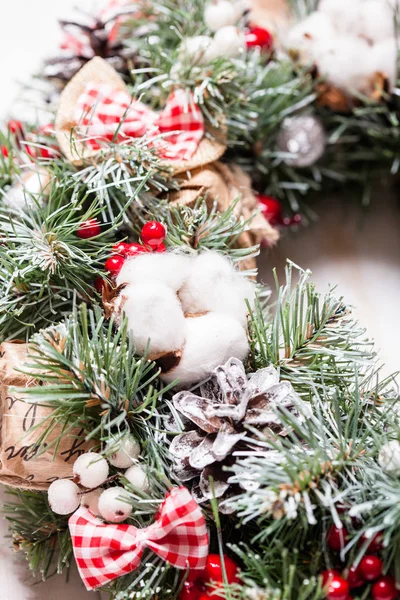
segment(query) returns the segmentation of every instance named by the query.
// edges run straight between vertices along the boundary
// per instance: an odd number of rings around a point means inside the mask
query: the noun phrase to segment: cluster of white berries
[[[225,57],[229,58],[237,56],[244,52],[246,47],[244,32],[237,25],[244,13],[246,6],[243,0],[214,0],[206,5],[204,13],[204,20],[207,27],[214,33],[213,37],[206,35],[201,35],[188,38],[184,40],[181,46],[180,59],[181,63],[199,64],[206,64],[219,57]]]
[[[168,382],[178,379],[182,385],[197,382],[209,376],[218,365],[223,364],[232,356],[241,360],[248,354],[248,342],[246,330],[247,311],[246,300],[253,304],[256,286],[235,269],[231,261],[217,252],[209,251],[190,255],[171,252],[159,253],[145,253],[126,260],[116,280],[123,288],[117,300],[116,310],[121,311],[126,315],[136,349],[139,354],[147,354],[154,360],[174,355],[180,358],[160,376]]]
[[[128,518],[133,511],[124,488],[120,486],[116,486],[105,489],[101,487],[109,477],[109,463],[118,469],[127,469],[123,475],[137,490],[148,491],[148,481],[145,471],[136,463],[140,453],[140,446],[132,435],[126,434],[118,442],[118,448],[107,460],[101,455],[95,452],[88,452],[80,456],[73,465],[73,471],[74,479],[60,479],[53,482],[48,489],[48,498],[51,509],[58,514],[65,515],[73,513],[80,505],[86,507],[95,515],[99,515],[108,521],[116,523],[121,522]],[[89,491],[84,492],[81,488],[85,488]],[[112,442],[114,449],[116,443]]]
[[[383,445],[379,453],[378,461],[383,470],[387,473],[395,477],[400,476],[400,442],[397,440],[392,440]]]
[[[320,75],[336,87],[346,91],[368,93],[371,88],[371,79],[375,73],[383,73],[388,79],[391,86],[395,85],[398,44],[396,37],[393,2],[389,0],[321,0],[316,11],[310,14],[307,18],[290,29],[282,41],[287,50],[296,51],[301,64],[315,64]]]

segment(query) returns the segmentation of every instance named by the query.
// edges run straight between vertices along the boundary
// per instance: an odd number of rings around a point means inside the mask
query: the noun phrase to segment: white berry
[[[129,434],[124,436],[120,440],[119,447],[108,459],[109,463],[115,467],[122,469],[126,469],[132,465],[135,460],[139,457],[140,453],[140,446],[138,442],[133,435]],[[111,447],[115,446],[112,441],[110,444]]]
[[[216,57],[216,50],[214,40],[208,36],[201,35],[187,38],[182,42],[179,58],[181,62],[189,61],[192,65],[201,64],[206,64]]]
[[[225,0],[218,0],[208,4],[205,8],[204,13],[204,20],[207,27],[214,32],[223,27],[229,25],[235,25],[238,19],[237,12],[238,12],[232,2]]]
[[[378,460],[380,465],[384,471],[392,475],[396,476],[400,476],[400,443],[396,440],[392,440],[384,445],[380,450]]]
[[[94,452],[89,452],[81,455],[75,462],[73,468],[74,480],[78,483],[87,488],[93,488],[99,486],[108,478],[109,468],[107,461],[99,454]]]
[[[68,479],[59,479],[50,484],[48,491],[48,500],[51,508],[56,514],[65,515],[72,513],[79,507],[80,503],[79,488],[74,482]]]
[[[140,466],[136,465],[131,467],[126,471],[124,475],[131,485],[137,489],[143,491],[149,491],[149,484],[147,476],[144,470]]]
[[[100,515],[106,520],[111,522],[118,523],[127,519],[132,514],[132,508],[129,502],[129,499],[123,487],[112,487],[102,492],[99,498],[98,507]]]
[[[89,492],[81,497],[81,506],[86,508],[94,515],[99,515],[99,498],[101,494],[105,491],[101,488],[94,490]]]
[[[214,44],[216,48],[217,55],[222,57],[229,58],[237,56],[243,52],[246,48],[244,32],[234,26],[225,26],[217,31],[214,37]]]

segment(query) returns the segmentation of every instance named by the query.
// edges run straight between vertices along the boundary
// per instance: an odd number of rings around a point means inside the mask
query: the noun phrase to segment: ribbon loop
[[[82,507],[69,518],[69,525],[75,558],[82,579],[87,589],[92,590],[136,569],[139,565],[144,548],[147,547],[167,562],[180,569],[204,569],[208,552],[208,536],[205,520],[201,510],[186,488],[180,486],[168,493],[161,507],[155,523],[142,530],[127,524],[107,524]]]

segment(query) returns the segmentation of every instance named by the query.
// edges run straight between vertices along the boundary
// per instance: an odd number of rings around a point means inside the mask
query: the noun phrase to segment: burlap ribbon
[[[24,387],[38,385],[32,378],[17,371],[23,366],[27,356],[27,345],[22,343],[3,343],[0,347],[0,482],[11,487],[35,490],[46,490],[52,481],[59,478],[67,478],[72,476],[72,466],[79,455],[89,450],[90,446],[84,440],[82,431],[72,430],[63,436],[57,449],[50,443],[62,432],[57,426],[43,444],[37,444],[46,426],[45,419],[52,413],[52,409],[22,401],[9,391],[11,386]]]
[[[216,201],[219,212],[225,212],[233,202],[239,198],[235,211],[237,217],[243,217],[246,221],[253,216],[247,231],[243,232],[238,239],[238,246],[244,248],[259,244],[270,246],[274,245],[280,236],[278,230],[272,227],[262,214],[255,214],[258,208],[258,201],[252,190],[250,177],[237,165],[227,164],[217,161],[194,170],[187,174],[181,182],[179,191],[170,192],[168,199],[173,204],[181,204],[191,206],[195,204],[199,197],[205,197],[211,208]],[[241,269],[255,268],[255,258],[242,262]]]
[[[76,109],[79,99],[85,91],[87,84],[103,84],[110,85],[115,91],[130,92],[121,77],[106,61],[99,57],[95,57],[82,68],[71,80],[61,94],[59,107],[56,115],[55,130],[56,136],[61,149],[68,160],[76,166],[81,166],[86,162],[104,159],[104,150],[95,150],[83,142],[77,134],[76,129],[78,123],[76,119]],[[192,158],[186,161],[168,160],[162,162],[169,168],[173,174],[181,173],[216,160],[224,154],[226,148],[225,143],[215,140],[215,131],[213,139],[204,136]]]

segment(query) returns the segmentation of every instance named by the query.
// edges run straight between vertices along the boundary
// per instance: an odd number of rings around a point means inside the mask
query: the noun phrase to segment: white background
[[[400,330],[399,310],[400,288],[400,216],[398,191],[390,190],[390,178],[375,195],[372,207],[365,215],[354,199],[333,197],[324,201],[319,223],[298,233],[285,236],[276,249],[263,252],[260,262],[261,275],[265,283],[272,283],[271,268],[276,265],[281,274],[286,257],[312,270],[317,287],[324,291],[329,284],[338,285],[338,292],[357,307],[356,313],[367,327],[369,334],[376,339],[385,366],[383,372],[388,373],[397,369],[400,362],[399,350]],[[77,0],[0,0],[0,115],[4,115],[18,92],[18,81],[25,81],[29,75],[39,68],[41,59],[55,48],[59,37],[56,21],[57,17],[67,16]],[[33,587],[23,560],[12,553],[10,540],[6,538],[6,525],[1,521],[0,534],[5,537],[0,547],[0,600],[56,600],[100,598],[100,595],[86,593],[75,574],[68,586],[62,576]],[[95,0],[79,1],[80,7],[89,7],[95,4]]]

